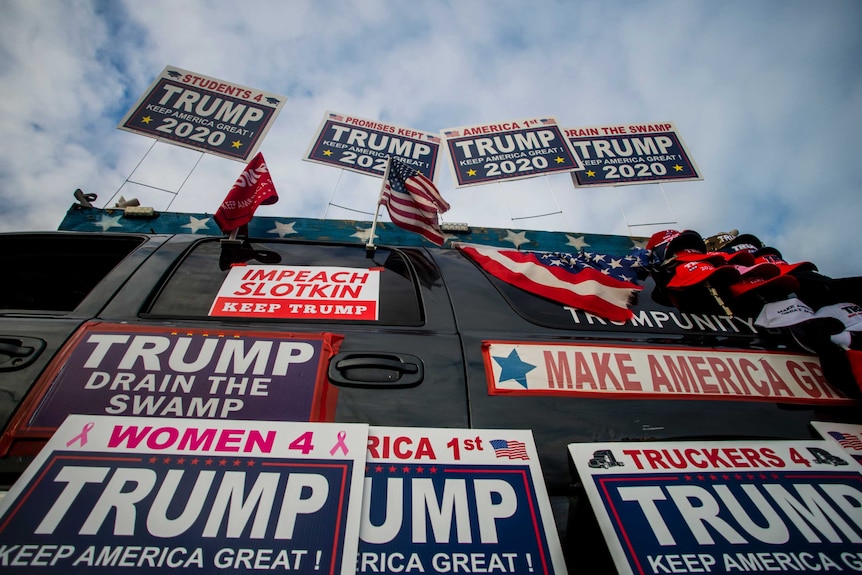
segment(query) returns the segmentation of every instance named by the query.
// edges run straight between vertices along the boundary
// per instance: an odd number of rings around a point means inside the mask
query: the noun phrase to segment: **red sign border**
[[[658,401],[690,400],[759,402],[811,405],[858,405],[858,400],[844,396],[841,391],[829,385],[836,398],[763,397],[740,395],[713,395],[684,393],[663,395],[652,392],[634,392],[623,394],[612,394],[595,391],[579,391],[575,393],[565,390],[499,390],[495,385],[492,360],[489,347],[496,344],[509,345],[584,347],[612,347],[621,349],[689,351],[701,351],[743,353],[753,353],[743,348],[726,349],[718,348],[693,348],[682,346],[668,346],[638,345],[607,342],[581,343],[582,342],[511,340],[482,340],[482,356],[488,390],[488,394],[494,396],[546,396],[600,399],[628,399]],[[756,350],[761,355],[789,355],[794,353],[774,350]],[[795,353],[798,355],[819,361],[818,356]]]
[[[89,332],[94,330],[118,332],[158,333],[182,331],[193,334],[229,333],[252,337],[259,336],[318,340],[323,342],[317,368],[311,411],[311,422],[334,422],[338,388],[328,384],[326,377],[327,365],[330,358],[336,354],[343,340],[343,336],[331,333],[307,333],[265,331],[173,326],[161,326],[145,324],[132,325],[91,320],[83,324],[63,346],[36,381],[18,407],[6,429],[0,437],[0,457],[11,455],[35,455],[58,428],[35,427],[28,424],[39,407],[62,369],[75,349]]]

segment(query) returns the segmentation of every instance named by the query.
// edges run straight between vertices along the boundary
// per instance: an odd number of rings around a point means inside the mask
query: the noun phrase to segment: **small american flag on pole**
[[[446,212],[450,207],[440,194],[432,180],[394,157],[390,157],[389,163],[383,185],[380,203],[387,207],[392,222],[404,229],[421,235],[436,245],[443,245],[446,241],[439,227],[438,213]]]
[[[530,460],[526,449],[526,444],[523,442],[512,440],[495,439],[490,441],[490,443],[494,450],[497,458],[506,458],[511,459]]]
[[[844,433],[833,431],[828,434],[833,438],[844,448],[850,450],[862,451],[862,437],[848,433]]]

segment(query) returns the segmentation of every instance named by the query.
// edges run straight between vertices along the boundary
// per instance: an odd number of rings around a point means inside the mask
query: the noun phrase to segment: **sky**
[[[780,250],[787,261],[812,261],[829,277],[862,276],[862,158],[857,147],[862,127],[862,5],[858,0],[593,1],[513,0],[288,0],[278,1],[166,0],[0,0],[0,231],[57,230],[77,188],[97,195],[96,207],[108,207],[122,195],[163,211],[214,213],[245,164],[116,129],[119,122],[167,65],[284,96],[288,99],[261,146],[280,198],[276,204],[259,207],[258,216],[370,220],[380,189],[380,179],[302,160],[326,112],[336,112],[424,131],[551,116],[564,128],[673,121],[702,174],[703,181],[576,189],[567,173],[456,189],[444,155],[435,183],[451,206],[442,221],[508,229],[645,236],[662,229],[693,229],[705,237],[737,228]]]

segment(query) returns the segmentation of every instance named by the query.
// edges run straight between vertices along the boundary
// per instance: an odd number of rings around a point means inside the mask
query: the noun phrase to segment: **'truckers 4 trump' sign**
[[[652,183],[667,181],[687,181],[703,179],[700,173],[673,124],[668,121],[654,124],[638,124],[611,126],[596,126],[566,129],[565,136],[584,165],[584,170],[572,173],[573,185],[581,187]]]
[[[256,153],[261,143],[287,98],[282,96],[167,66],[140,99],[119,123],[118,128],[234,160],[247,160]]]
[[[444,129],[443,133],[449,152],[456,188],[504,180],[528,178],[545,175],[583,169],[582,163],[573,152],[560,130],[555,119],[549,117],[525,119],[489,124]]]
[[[730,441],[722,442],[593,443],[569,445],[569,451],[619,573],[640,574],[679,573],[857,572],[862,570],[862,468],[838,448],[826,441]]]
[[[221,421],[109,417],[71,415],[0,503],[0,562],[3,572],[99,573],[214,572],[252,573],[267,570],[334,575],[354,573],[367,425]]]
[[[416,573],[437,574],[460,573],[535,574],[566,573],[565,566],[531,432],[522,430],[442,429],[371,427],[369,433],[357,573]]]

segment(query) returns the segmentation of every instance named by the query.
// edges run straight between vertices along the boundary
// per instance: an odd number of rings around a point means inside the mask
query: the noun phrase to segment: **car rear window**
[[[0,285],[0,309],[41,312],[69,312],[75,309],[102,279],[145,240],[141,237],[114,235],[59,234],[16,234],[0,235],[0,266],[4,271],[4,278]]]
[[[197,243],[171,272],[149,307],[147,315],[199,319],[210,318],[210,309],[232,265],[291,266],[310,266],[354,269],[358,271],[380,269],[379,311],[377,320],[351,320],[358,322],[394,325],[414,326],[423,324],[423,316],[418,287],[413,268],[407,255],[399,250],[378,247],[372,257],[366,257],[365,246],[354,246],[289,242],[247,242],[239,249],[224,250],[219,240],[207,240]],[[314,322],[333,320],[321,319],[292,319],[289,321]],[[211,317],[215,320],[225,320],[231,318]],[[276,321],[264,318],[260,321]]]

